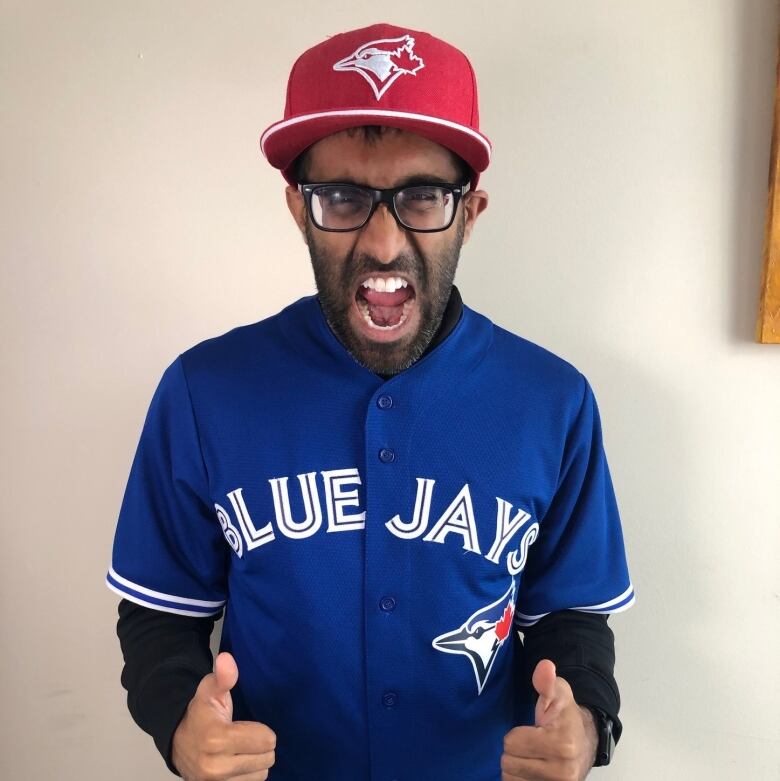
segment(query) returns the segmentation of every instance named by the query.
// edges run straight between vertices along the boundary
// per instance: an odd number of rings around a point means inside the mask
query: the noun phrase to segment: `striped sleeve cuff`
[[[135,583],[119,575],[111,566],[106,577],[106,583],[107,587],[122,597],[143,606],[176,614],[198,617],[205,617],[215,615],[220,612],[227,600],[209,601],[183,597],[156,591]]]
[[[635,603],[635,596],[633,586],[629,584],[629,587],[620,595],[610,600],[598,604],[585,606],[560,608],[561,611],[565,609],[598,614],[610,614],[622,612],[630,608]],[[550,613],[543,613],[535,615],[521,613],[520,611],[516,611],[514,622],[516,626],[523,627],[531,626]]]

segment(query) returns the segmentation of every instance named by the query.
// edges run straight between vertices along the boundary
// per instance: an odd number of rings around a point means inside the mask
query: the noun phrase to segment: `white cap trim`
[[[491,146],[488,140],[478,132],[468,127],[449,120],[421,114],[399,111],[352,109],[350,110],[338,110],[321,112],[304,115],[281,121],[272,125],[264,131],[260,138],[261,151],[266,158],[265,146],[269,138],[276,132],[297,124],[322,118],[355,116],[410,119],[449,128],[463,133],[473,138],[483,145],[490,160]]]

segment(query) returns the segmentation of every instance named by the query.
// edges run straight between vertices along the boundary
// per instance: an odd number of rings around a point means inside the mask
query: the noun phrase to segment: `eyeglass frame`
[[[353,182],[336,182],[315,182],[299,183],[298,188],[304,198],[305,205],[315,227],[320,230],[328,232],[352,232],[361,229],[368,223],[380,204],[385,203],[399,226],[403,229],[418,233],[432,233],[444,231],[451,227],[456,215],[460,199],[470,191],[470,182],[457,184],[437,181],[433,182],[417,181],[392,188],[380,189],[374,188]],[[355,187],[372,194],[372,203],[369,211],[364,221],[359,225],[353,228],[326,228],[321,226],[314,220],[311,202],[314,190],[319,187],[335,187]],[[452,214],[449,221],[445,226],[438,228],[419,229],[408,226],[402,221],[396,210],[394,198],[400,191],[416,187],[437,187],[449,191],[454,199]]]

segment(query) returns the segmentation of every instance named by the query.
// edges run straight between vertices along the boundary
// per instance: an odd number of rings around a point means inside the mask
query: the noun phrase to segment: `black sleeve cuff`
[[[614,699],[611,695],[611,688],[598,674],[589,669],[569,666],[562,666],[557,668],[557,674],[568,682],[571,687],[577,704],[583,706],[591,708],[597,708],[605,712],[613,722],[613,735],[616,745],[622,732],[622,725],[617,715],[618,709]]]
[[[157,668],[149,677],[140,692],[134,706],[129,706],[135,720],[144,731],[151,735],[158,750],[172,773],[180,776],[172,761],[172,743],[174,734],[203,676],[212,670],[203,671],[191,668],[186,660],[173,659]]]

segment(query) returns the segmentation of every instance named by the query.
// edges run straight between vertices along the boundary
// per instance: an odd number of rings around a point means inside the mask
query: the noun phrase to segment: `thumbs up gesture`
[[[591,711],[577,705],[569,685],[564,679],[556,676],[555,665],[549,660],[541,660],[535,669],[531,680],[538,696],[535,713],[535,726],[514,727],[504,738],[504,752],[501,759],[501,781],[583,781],[594,763],[597,744],[596,730]]]
[[[186,781],[228,781],[239,778],[243,781],[263,781],[268,778],[268,772],[275,760],[276,734],[267,726],[257,722],[232,720],[233,710],[231,691],[238,679],[238,668],[231,654],[223,651],[215,660],[214,672],[203,677],[173,737],[172,762]]]

